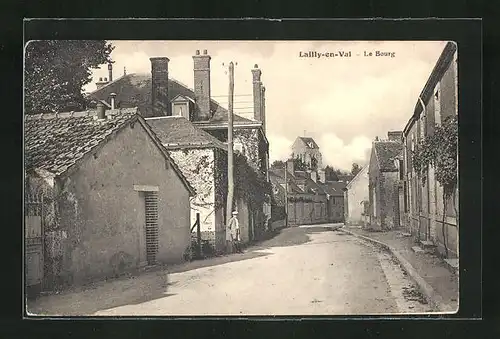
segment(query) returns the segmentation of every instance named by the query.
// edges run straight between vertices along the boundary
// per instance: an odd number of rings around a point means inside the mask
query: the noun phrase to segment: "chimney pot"
[[[206,48],[203,52],[204,55],[207,55],[207,51]]]
[[[105,109],[104,104],[100,101],[98,101],[97,104],[97,118],[101,120],[104,119],[105,119]]]
[[[255,64],[254,67],[255,68],[257,69],[258,68],[258,64]]]
[[[99,77],[99,81],[102,82],[103,80],[103,78],[101,77]]]
[[[105,76],[104,78],[104,82],[107,82],[107,78]]]
[[[197,49],[195,54],[197,55],[200,55],[200,51],[198,50]]]

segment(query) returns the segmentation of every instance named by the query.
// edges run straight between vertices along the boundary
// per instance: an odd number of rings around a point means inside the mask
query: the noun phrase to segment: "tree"
[[[351,174],[354,176],[361,171],[361,167],[356,163],[353,163],[352,165]]]
[[[299,171],[306,171],[308,167],[306,163],[302,161],[302,159],[298,156],[293,160],[294,164],[294,170]]]
[[[338,175],[338,170],[335,170],[331,165],[330,167],[329,165],[325,167],[325,179],[328,181],[337,181],[339,180]]]
[[[97,69],[100,65],[111,62],[110,55],[114,47],[104,40],[49,40],[45,41],[33,41],[28,43],[25,48],[25,110],[26,114],[54,112],[68,110],[84,110],[87,104],[87,100],[82,92],[82,87],[91,82],[91,69]]]
[[[316,171],[318,166],[318,160],[315,158],[317,157],[311,156],[311,164],[310,169],[314,171]]]
[[[280,169],[285,168],[286,165],[284,161],[280,160],[275,160],[271,165],[272,168]]]

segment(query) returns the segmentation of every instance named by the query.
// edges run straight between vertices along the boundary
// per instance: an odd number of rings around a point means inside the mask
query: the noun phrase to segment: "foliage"
[[[351,174],[354,176],[361,171],[361,167],[356,163],[353,163],[352,165]]]
[[[254,168],[248,164],[247,158],[243,154],[235,153],[234,156],[234,205],[238,199],[242,199],[248,202],[252,208],[257,209],[272,195],[272,185],[268,182],[263,174],[256,172]],[[227,153],[220,152],[216,157],[217,167],[215,178],[216,185],[215,200],[216,208],[225,207],[227,199]]]
[[[293,159],[294,167],[294,169],[297,171],[306,171],[308,167],[306,163],[302,161],[302,159],[298,156]]]
[[[436,180],[440,183],[443,188],[443,202],[442,229],[443,243],[445,250],[446,256],[448,256],[448,251],[444,224],[448,198],[456,192],[458,176],[458,166],[457,162],[458,146],[458,123],[457,116],[454,115],[444,120],[441,126],[436,126],[434,133],[427,136],[419,142],[413,153],[413,167],[424,181],[427,174],[428,169],[431,165],[435,170]],[[456,217],[458,223],[458,214],[455,205]]]
[[[48,40],[44,41],[33,41],[27,44],[25,51],[25,110],[27,114],[34,113],[57,112],[68,110],[84,110],[87,104],[87,100],[82,93],[82,87],[91,81],[91,69],[97,68],[101,65],[110,61],[110,55],[114,47],[103,40]]]
[[[310,168],[311,170],[316,171],[318,167],[318,160],[315,158],[317,157],[311,156],[311,164]]]
[[[413,154],[413,167],[418,174],[425,179],[429,166],[433,166],[435,170],[436,180],[440,183],[444,190],[446,196],[452,195],[457,184],[458,174],[457,154],[458,144],[458,123],[456,115],[447,118],[441,126],[436,126],[433,134],[426,137],[418,143]]]
[[[256,172],[248,163],[246,157],[240,154],[235,154],[234,159],[235,198],[235,202],[238,199],[242,199],[246,201],[250,204],[251,208],[256,210],[260,208],[263,203],[268,200],[272,193],[272,187],[271,183],[267,182],[265,176],[261,173]]]
[[[194,149],[190,150],[185,150],[171,151],[170,154],[174,160],[180,167],[181,170],[196,191],[196,196],[192,198],[191,202],[192,206],[207,208],[213,207],[214,203],[212,196],[214,180],[215,163],[212,150]]]
[[[277,169],[281,169],[285,168],[286,165],[284,161],[280,160],[275,160],[271,165],[271,167]]]

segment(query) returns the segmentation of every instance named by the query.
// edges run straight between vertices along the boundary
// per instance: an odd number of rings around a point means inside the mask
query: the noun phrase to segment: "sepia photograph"
[[[454,314],[459,310],[458,59],[460,48],[454,41],[198,40],[30,40],[24,46],[24,279],[25,309],[27,317],[208,316],[374,316]]]

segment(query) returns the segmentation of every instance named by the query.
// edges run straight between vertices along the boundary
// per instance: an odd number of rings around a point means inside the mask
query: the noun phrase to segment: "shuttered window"
[[[145,201],[146,235],[146,254],[148,265],[153,265],[156,261],[156,255],[158,251],[158,192],[144,192]]]

